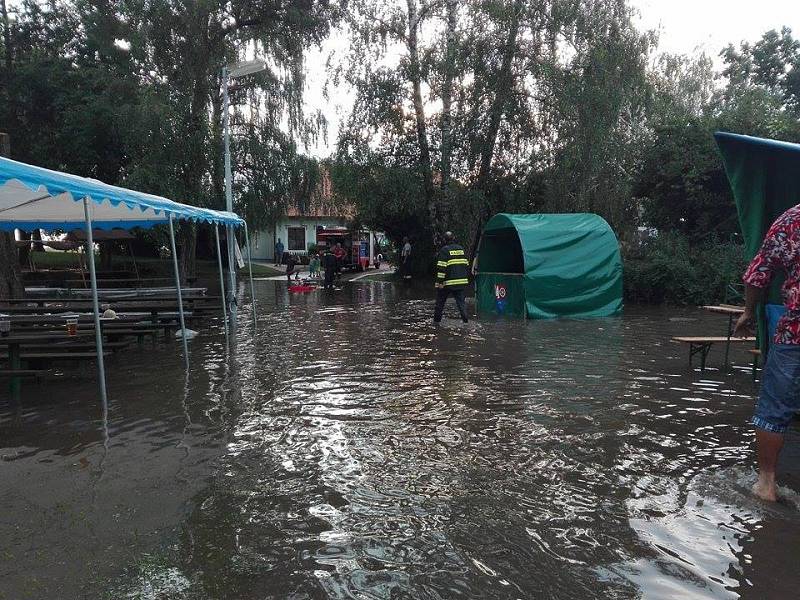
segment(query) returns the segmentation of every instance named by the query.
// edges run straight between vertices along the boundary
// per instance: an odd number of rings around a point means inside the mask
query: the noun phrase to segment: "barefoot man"
[[[746,288],[744,313],[736,324],[735,336],[752,335],[756,306],[763,298],[775,274],[783,271],[786,277],[782,290],[783,300],[787,310],[777,325],[763,372],[759,398],[752,421],[756,431],[759,478],[753,489],[757,496],[768,501],[776,501],[775,472],[779,454],[784,442],[784,434],[794,416],[800,409],[800,204],[788,210],[775,221],[767,233],[761,248],[749,266],[743,278]]]

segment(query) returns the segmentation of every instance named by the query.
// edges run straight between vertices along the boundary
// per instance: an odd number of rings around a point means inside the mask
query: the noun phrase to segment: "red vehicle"
[[[316,234],[318,246],[322,252],[327,248],[334,249],[338,242],[345,251],[341,263],[342,270],[358,270],[362,271],[374,264],[370,249],[370,239],[371,233],[366,231],[353,231],[346,228],[331,228],[329,229],[319,229]]]

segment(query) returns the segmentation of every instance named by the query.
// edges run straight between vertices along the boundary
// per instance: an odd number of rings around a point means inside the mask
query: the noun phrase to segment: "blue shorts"
[[[762,377],[761,390],[752,423],[756,428],[775,433],[785,433],[796,413],[800,412],[800,345],[786,345],[774,344],[770,347]]]

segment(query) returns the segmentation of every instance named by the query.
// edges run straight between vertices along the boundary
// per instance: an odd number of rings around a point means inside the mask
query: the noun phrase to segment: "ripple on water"
[[[666,310],[629,307],[624,317],[602,321],[511,322],[486,320],[464,326],[453,319],[436,329],[430,322],[431,296],[413,287],[363,283],[329,294],[289,295],[283,282],[258,282],[262,315],[255,346],[251,330],[243,331],[234,366],[225,361],[221,332],[196,340],[189,388],[169,383],[164,373],[143,377],[117,394],[109,457],[94,487],[100,499],[137,473],[137,491],[116,500],[133,513],[159,512],[159,497],[177,498],[180,508],[149,525],[154,537],[138,546],[113,517],[115,510],[90,509],[97,533],[91,544],[73,535],[79,556],[91,556],[90,548],[130,545],[130,553],[109,558],[111,598],[411,598],[415,599],[520,598],[620,599],[787,598],[796,592],[800,526],[796,455],[787,455],[784,503],[771,508],[754,501],[747,491],[752,478],[752,435],[746,423],[755,396],[744,353],[734,350],[734,371],[689,372],[684,349],[667,342],[672,336],[722,327],[714,316],[688,311],[678,321]],[[4,465],[28,473],[43,473],[38,457],[76,462],[74,455],[99,446],[98,438],[60,439],[43,416],[34,433],[3,442]],[[124,522],[132,530],[142,519]],[[75,576],[75,590],[87,580]]]

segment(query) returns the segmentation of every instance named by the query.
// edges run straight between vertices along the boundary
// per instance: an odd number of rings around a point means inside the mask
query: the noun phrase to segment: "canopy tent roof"
[[[800,203],[800,144],[753,137],[717,131],[715,136],[733,193],[745,242],[747,258],[752,258],[759,249],[765,233],[775,219],[789,208]]]
[[[800,202],[800,144],[722,132],[716,132],[715,136],[734,197],[745,244],[745,256],[749,260],[758,252],[767,231],[776,218],[788,209]],[[780,272],[773,280],[768,292],[767,303],[782,306],[781,287],[786,277]],[[759,343],[762,352],[766,351],[769,341],[766,312],[759,309],[758,330]]]
[[[244,225],[244,221],[232,213],[201,208],[178,203],[162,197],[106,184],[96,180],[34,166],[0,157],[0,231],[44,229],[68,231],[86,226],[82,199],[89,199],[93,227],[99,229],[146,227],[168,222],[170,214],[176,219],[222,224],[237,227]]]
[[[526,315],[532,318],[575,317],[597,317],[618,314],[622,309],[622,266],[618,241],[612,229],[602,217],[592,214],[497,214],[487,223],[482,238],[478,256],[479,296],[486,295],[489,303],[493,301],[493,289],[481,290],[481,274],[507,277],[516,274],[522,278]]]

